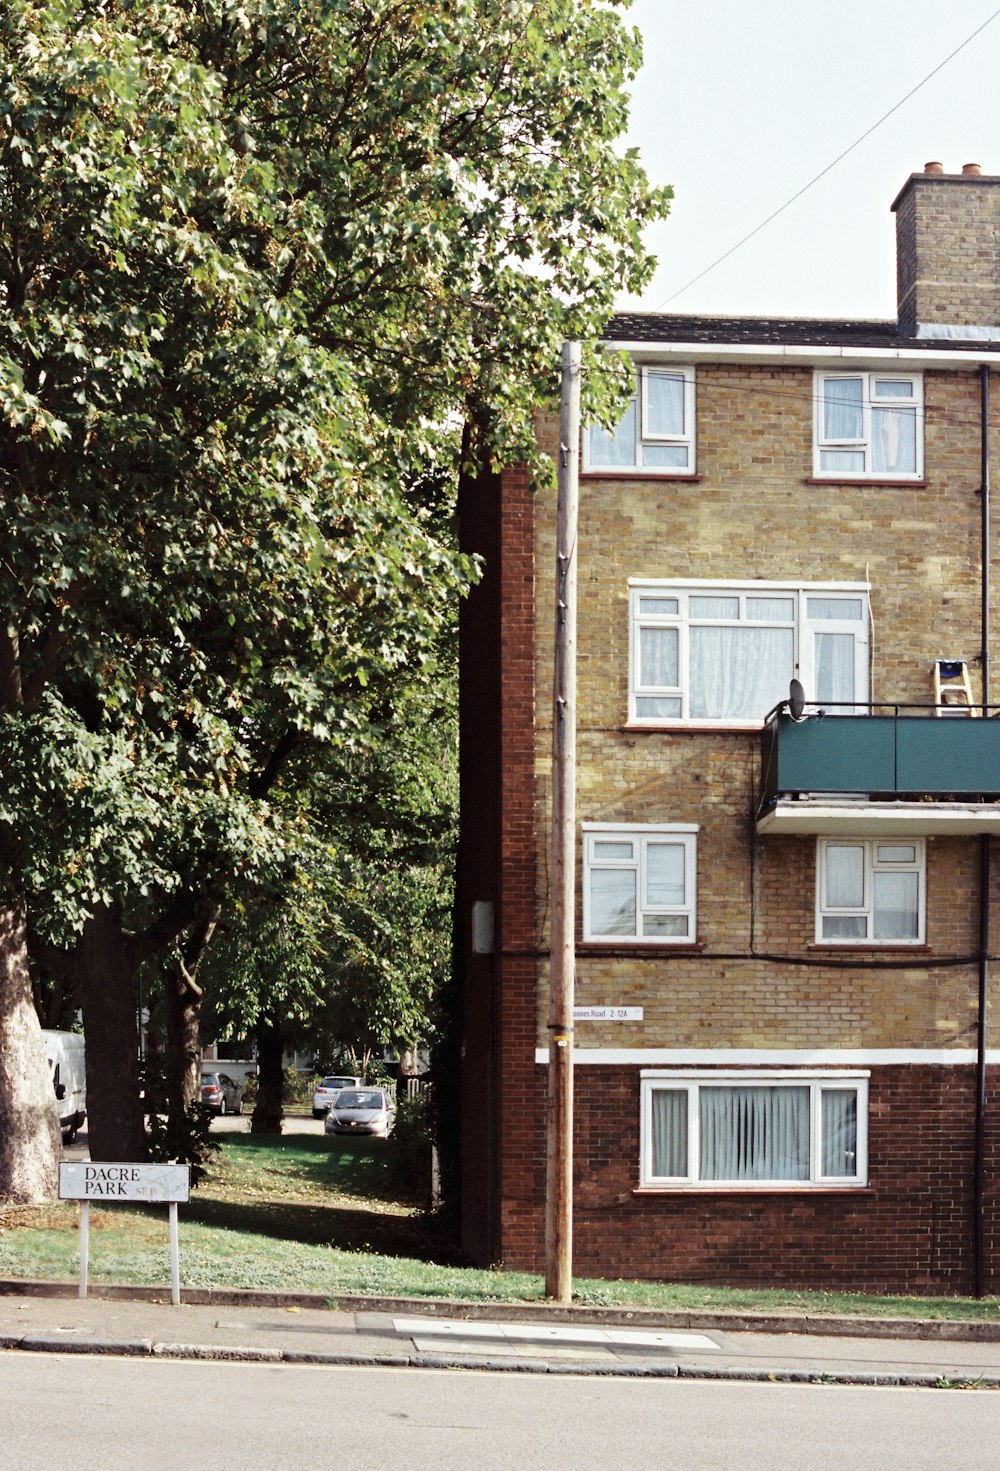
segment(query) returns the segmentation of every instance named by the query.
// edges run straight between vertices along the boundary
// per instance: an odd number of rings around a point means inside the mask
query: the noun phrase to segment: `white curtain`
[[[682,376],[671,376],[655,373],[648,373],[645,382],[647,421],[644,431],[651,436],[662,435],[680,436],[684,434],[684,402],[685,384]]]
[[[794,642],[791,628],[740,627],[692,627],[690,631],[690,716],[695,719],[758,719],[787,695],[789,682],[794,672]]]
[[[678,628],[642,627],[639,634],[640,654],[640,686],[644,688],[677,688],[679,684],[679,633]]]
[[[858,378],[827,380],[824,391],[823,418],[823,439],[831,441],[858,440],[863,437],[863,412],[864,380]]]
[[[699,1093],[700,1173],[701,1180],[732,1181],[809,1179],[809,1087],[792,1086],[737,1086],[719,1087],[702,1085]]]
[[[826,885],[825,907],[836,908],[861,908],[864,903],[864,849],[862,845],[829,844],[825,851]]]
[[[816,681],[816,701],[837,703],[850,702],[855,698],[854,678],[855,638],[851,633],[816,633],[815,639]]]
[[[647,906],[662,908],[683,906],[685,897],[685,852],[683,844],[675,843],[648,842],[646,846],[646,889],[644,901]]]
[[[599,425],[590,426],[589,463],[593,467],[612,466],[634,466],[636,462],[636,403],[634,398],[613,432],[609,433]]]
[[[636,870],[591,868],[590,873],[590,931],[597,935],[623,935],[634,936],[636,932]]]
[[[874,915],[873,919],[874,935],[876,939],[916,939],[919,933],[918,912],[918,876],[916,872],[876,871],[873,876],[874,898]]]
[[[685,1178],[688,1174],[687,1147],[687,1091],[675,1089],[655,1089],[652,1094],[651,1120],[652,1134],[652,1173],[655,1178]]]
[[[873,468],[875,472],[912,473],[916,471],[916,411],[914,407],[885,407],[875,404],[872,409],[872,444]],[[880,397],[892,397],[886,390],[898,385],[880,383],[876,388]],[[899,396],[911,397],[912,389],[908,382],[898,386],[901,391]]]
[[[856,1177],[858,1170],[857,1146],[857,1090],[824,1088],[822,1094],[822,1173],[824,1177]]]

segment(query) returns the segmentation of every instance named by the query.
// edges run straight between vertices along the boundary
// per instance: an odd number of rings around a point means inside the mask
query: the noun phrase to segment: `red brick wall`
[[[576,1069],[574,1276],[930,1294],[970,1293],[974,1283],[973,1208],[974,1068],[963,1066],[896,1066],[871,1069],[869,1108],[869,1189],[861,1191],[636,1192],[639,1174],[639,1068],[587,1066]],[[1000,1068],[989,1073],[993,1110],[987,1154],[986,1291],[1000,1291]],[[542,1270],[541,1237],[527,1250],[512,1250],[504,1262],[509,1267]],[[544,1119],[544,1068],[537,1067],[535,1113],[540,1130]]]
[[[485,1264],[505,1259],[510,1231],[525,1251],[532,1234],[509,1224],[523,1195],[524,1161],[533,1145],[527,1098],[534,1081],[535,860],[534,855],[534,499],[523,470],[515,469],[464,484],[459,498],[463,548],[483,555],[486,573],[461,613],[460,787],[462,839],[460,844],[458,914],[463,988],[462,1175],[462,1241],[472,1260]],[[494,902],[495,938],[493,955],[471,954],[471,912],[476,901]]]

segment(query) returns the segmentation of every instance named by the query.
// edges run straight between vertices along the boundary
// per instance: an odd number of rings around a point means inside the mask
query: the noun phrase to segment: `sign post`
[[[177,1204],[190,1201],[190,1166],[170,1164],[147,1165],[107,1162],[77,1163],[60,1163],[59,1178],[59,1198],[81,1201],[80,1228],[80,1269],[79,1296],[86,1299],[89,1258],[89,1207],[92,1200],[104,1202],[125,1200],[149,1203],[167,1203],[169,1208],[171,1279],[171,1299],[174,1306],[180,1305],[179,1246]]]

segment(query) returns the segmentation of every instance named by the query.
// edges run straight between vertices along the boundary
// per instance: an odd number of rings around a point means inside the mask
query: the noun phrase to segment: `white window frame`
[[[696,942],[697,904],[696,847],[698,824],[641,824],[583,823],[583,936],[584,942],[609,946],[665,946],[690,945]],[[636,876],[636,933],[632,935],[593,933],[591,927],[591,872],[597,868],[613,868],[634,872]],[[681,905],[657,906],[644,902],[647,851],[650,844],[665,840],[683,848],[685,856],[685,879],[684,900]],[[686,933],[682,935],[642,935],[642,922],[645,915],[666,915],[686,918]],[[611,841],[633,843],[633,858],[619,860],[597,859],[595,853],[596,843]]]
[[[613,476],[627,476],[634,473],[666,477],[690,477],[696,473],[695,416],[695,376],[693,367],[638,366],[636,370],[636,386],[632,396],[631,409],[636,414],[635,456],[632,464],[594,464],[591,459],[591,430],[601,426],[589,425],[583,429],[582,472]],[[684,427],[680,434],[657,433],[649,427],[648,388],[650,379],[657,376],[678,379],[683,382]],[[648,465],[643,463],[643,446],[670,445],[687,450],[687,465]]]
[[[749,597],[784,596],[794,600],[794,614],[787,626],[793,628],[793,662],[787,678],[797,677],[805,688],[807,700],[815,700],[817,669],[815,635],[849,633],[854,639],[854,700],[867,703],[870,691],[869,654],[870,635],[869,585],[860,583],[789,583],[770,581],[747,582],[682,579],[669,582],[629,579],[629,609],[630,617],[628,725],[661,728],[734,728],[759,729],[767,709],[750,719],[725,716],[714,718],[690,716],[690,630],[701,621],[689,615],[689,599],[693,596],[739,597],[740,624],[752,625],[754,620],[744,615]],[[641,668],[640,641],[643,628],[678,628],[678,684],[674,686],[638,685]],[[817,619],[808,615],[808,598],[862,600],[861,619]],[[665,700],[679,703],[679,713],[670,715],[639,713],[639,702],[645,700]],[[677,613],[647,613],[641,609],[644,599],[677,600]],[[854,705],[831,713],[852,713]],[[762,627],[781,627],[780,623],[769,621]]]
[[[825,946],[897,947],[922,945],[925,941],[926,927],[926,846],[923,838],[906,836],[865,838],[841,835],[817,838],[816,867],[816,942]],[[875,937],[873,933],[875,914],[873,874],[878,871],[916,873],[918,882],[918,934],[913,937]],[[863,901],[860,906],[836,907],[825,903],[826,885],[826,856],[829,848],[837,846],[863,847],[864,851]],[[866,922],[866,936],[826,936],[823,932],[824,918],[839,916],[864,918]],[[879,858],[879,848],[908,848],[916,850],[913,861],[892,861]]]
[[[841,371],[836,372],[816,371],[814,381],[814,478],[836,480],[867,479],[904,482],[923,479],[924,471],[924,426],[923,377],[920,372],[887,372]],[[915,466],[913,470],[898,472],[874,469],[873,464],[872,408],[879,405],[877,385],[886,382],[909,382],[913,388],[910,397],[881,400],[888,407],[913,408],[915,420]],[[824,437],[824,410],[827,384],[853,379],[862,379],[862,434],[858,437],[838,439]],[[863,453],[864,463],[862,468],[842,469],[824,468],[822,462],[824,452],[839,452]]]
[[[720,1070],[709,1069],[693,1071],[642,1071],[640,1086],[640,1186],[653,1189],[739,1192],[862,1189],[868,1186],[868,1084],[870,1073],[866,1070],[815,1072],[793,1070],[767,1071],[758,1069]],[[700,1161],[699,1089],[709,1086],[809,1087],[810,1170],[808,1179],[741,1180],[699,1179],[698,1172]],[[658,1176],[653,1173],[652,1095],[661,1090],[680,1091],[687,1093],[687,1174],[683,1176]],[[822,1098],[823,1090],[854,1090],[857,1096],[856,1174],[851,1176],[823,1175]]]

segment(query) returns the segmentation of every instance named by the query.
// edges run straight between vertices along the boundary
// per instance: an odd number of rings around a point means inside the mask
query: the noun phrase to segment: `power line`
[[[666,306],[721,264],[778,217],[843,160],[884,123],[966,47],[1000,15],[998,8],[959,45],[892,107],[825,167],[765,219],[709,265],[665,299],[661,306]]]

